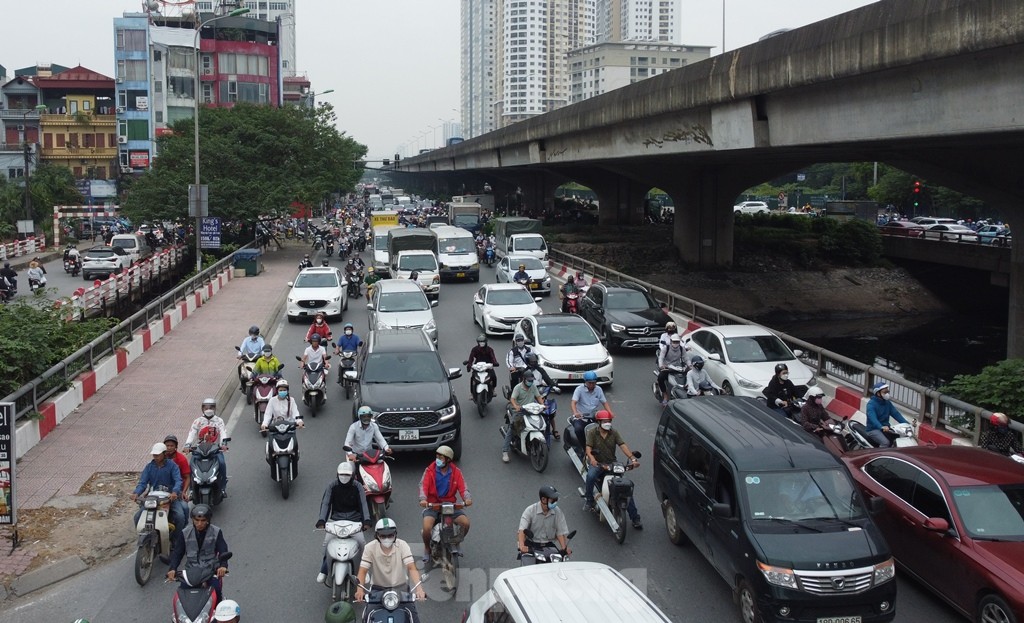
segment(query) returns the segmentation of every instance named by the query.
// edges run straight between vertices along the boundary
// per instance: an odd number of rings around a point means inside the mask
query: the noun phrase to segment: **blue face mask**
[[[525,382],[527,387],[531,387],[534,385],[534,381],[530,380],[526,380],[526,382]]]
[[[444,460],[440,458],[435,458],[435,463],[438,468],[442,468],[446,465]]]
[[[280,390],[277,395],[281,398],[287,398],[288,396],[288,391],[286,390]]]
[[[550,501],[548,504],[548,509],[551,510],[555,510],[558,506],[558,502],[556,501]]]

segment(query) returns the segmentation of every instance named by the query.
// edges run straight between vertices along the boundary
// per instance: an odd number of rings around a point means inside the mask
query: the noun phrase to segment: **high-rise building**
[[[680,45],[658,42],[605,42],[576,49],[569,53],[570,91],[570,101],[575,103],[668,71],[709,58],[711,48],[707,46]]]
[[[297,76],[296,55],[296,20],[295,5],[298,0],[260,1],[240,0],[194,0],[194,9],[201,13],[224,14],[239,8],[247,8],[251,11],[245,17],[272,22],[279,22],[280,28],[279,41],[282,77]],[[169,2],[165,4],[183,5],[180,0]]]
[[[596,43],[634,41],[675,43],[679,32],[678,19],[679,14],[678,9],[679,0],[596,0],[595,17]]]
[[[461,0],[461,89],[460,93],[461,125],[466,138],[489,132],[497,128],[494,104],[500,97],[496,68],[500,45],[498,26],[498,9],[502,0]]]

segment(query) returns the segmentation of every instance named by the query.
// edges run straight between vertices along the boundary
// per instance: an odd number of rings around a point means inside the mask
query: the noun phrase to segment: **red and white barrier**
[[[17,257],[21,257],[35,255],[46,250],[45,236],[38,237],[30,237],[26,239],[0,245],[0,261],[8,260]]]

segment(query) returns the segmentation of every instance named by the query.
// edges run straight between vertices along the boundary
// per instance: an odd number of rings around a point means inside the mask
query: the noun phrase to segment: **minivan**
[[[891,621],[895,615],[895,566],[889,547],[869,515],[847,469],[817,438],[778,416],[754,398],[728,396],[672,400],[663,411],[656,434],[652,461],[656,494],[663,511],[669,540],[677,545],[692,544],[731,587],[743,622],[819,623],[825,621],[868,623]]]
[[[153,255],[153,251],[146,240],[144,235],[135,233],[130,233],[126,234],[117,234],[113,236],[110,242],[110,246],[121,247],[131,259],[131,265],[135,265],[141,261],[147,259]]]
[[[377,282],[367,305],[369,326],[370,331],[385,329],[420,329],[429,337],[433,344],[437,345],[438,333],[432,308],[438,305],[438,301],[429,301],[422,289],[417,283],[407,279],[391,279]]]

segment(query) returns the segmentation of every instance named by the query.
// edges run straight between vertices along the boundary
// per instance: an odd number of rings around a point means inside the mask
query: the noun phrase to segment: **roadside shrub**
[[[953,396],[965,402],[983,407],[991,411],[1000,411],[1006,413],[1011,419],[1024,420],[1024,385],[1021,381],[1024,376],[1024,359],[1008,359],[987,367],[976,375],[957,375],[947,384],[939,388],[939,392]],[[959,425],[973,424],[973,416],[966,422],[956,422]]]
[[[882,244],[878,229],[874,224],[857,219],[842,222],[835,230],[822,234],[820,242],[820,248],[824,257],[833,262],[854,265],[872,265],[878,262],[882,254]]]

